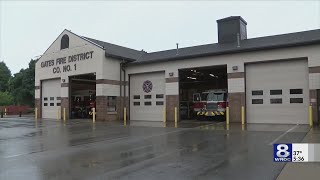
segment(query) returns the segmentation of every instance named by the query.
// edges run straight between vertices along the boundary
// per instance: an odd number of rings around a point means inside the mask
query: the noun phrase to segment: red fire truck
[[[227,90],[223,89],[219,89],[215,90],[209,90],[201,93],[197,93],[193,94],[193,103],[194,103],[192,108],[197,118],[198,119],[202,119],[200,118],[207,117],[224,116],[225,114],[227,103]]]

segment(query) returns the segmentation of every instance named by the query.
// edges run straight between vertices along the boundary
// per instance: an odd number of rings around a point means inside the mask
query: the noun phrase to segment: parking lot
[[[179,123],[176,129],[175,125],[161,126],[142,126],[135,124],[125,126],[115,122],[98,122],[94,124],[87,120],[70,120],[65,123],[57,120],[36,120],[25,118],[9,118],[0,120],[0,179],[46,179],[276,179],[284,167],[286,163],[273,163],[273,143],[279,142],[294,143],[302,142],[310,129],[308,125],[277,125],[253,124],[243,127],[239,124],[232,124],[226,129],[224,123],[220,122],[194,123]],[[312,138],[318,137],[319,141],[319,131],[314,128]]]

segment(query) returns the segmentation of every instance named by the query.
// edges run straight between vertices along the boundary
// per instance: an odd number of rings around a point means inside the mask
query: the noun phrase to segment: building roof
[[[133,49],[117,45],[105,42],[90,38],[82,36],[84,38],[96,44],[97,44],[105,49],[105,52],[106,56],[111,57],[118,58],[126,60],[133,61],[138,60],[142,55],[146,53],[146,52]]]
[[[320,44],[320,29],[313,30],[293,33],[270,36],[249,39],[241,40],[238,46],[238,42],[230,43],[216,43],[183,48],[154,52],[149,53],[128,48],[93,39],[84,37],[85,38],[103,47],[106,52],[106,56],[132,61],[132,64],[137,64],[159,62],[173,60],[192,58],[198,57],[218,55],[234,53],[262,50],[280,48],[298,46],[316,44]]]

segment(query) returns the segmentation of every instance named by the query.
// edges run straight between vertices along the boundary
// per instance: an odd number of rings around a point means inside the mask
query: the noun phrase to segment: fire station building
[[[89,118],[88,113],[91,107],[96,107],[96,119],[104,121],[123,119],[123,109],[127,109],[127,118],[131,121],[162,121],[165,111],[167,120],[171,122],[174,118],[174,110],[176,106],[179,120],[195,118],[192,113],[193,99],[194,94],[216,89],[226,89],[228,96],[227,101],[230,111],[230,122],[241,122],[241,107],[245,107],[245,123],[309,124],[309,107],[313,109],[312,120],[317,123],[320,98],[320,30],[314,30],[255,38],[247,38],[247,22],[239,16],[231,16],[217,21],[218,29],[218,42],[216,43],[183,48],[178,48],[156,52],[146,52],[116,45],[76,34],[68,30],[64,30],[44,53],[36,64],[35,89],[35,105],[38,109],[38,117],[45,118],[56,118],[59,110],[66,109],[66,115],[68,119],[79,118]]]

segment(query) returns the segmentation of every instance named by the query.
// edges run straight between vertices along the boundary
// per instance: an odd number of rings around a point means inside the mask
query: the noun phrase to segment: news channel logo
[[[292,162],[292,144],[275,144],[273,145],[274,153],[274,162]]]

